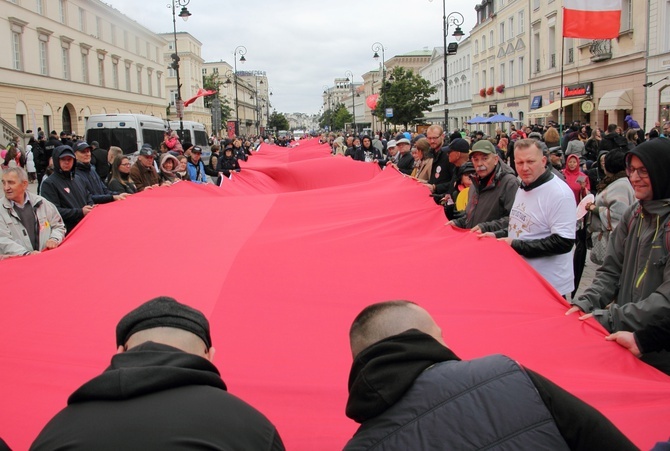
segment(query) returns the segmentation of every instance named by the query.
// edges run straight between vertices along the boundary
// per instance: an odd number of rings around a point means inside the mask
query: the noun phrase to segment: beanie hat
[[[201,338],[209,349],[212,345],[208,320],[201,312],[189,306],[180,303],[171,297],[161,296],[146,302],[124,316],[117,325],[116,332],[116,340],[117,346],[123,346],[134,333],[144,330],[160,327],[168,327],[181,329],[192,333]]]
[[[670,199],[670,179],[666,176],[670,170],[670,139],[658,137],[642,143],[629,151],[626,157],[626,162],[628,165],[633,154],[638,157],[648,171],[653,193],[653,200]]]

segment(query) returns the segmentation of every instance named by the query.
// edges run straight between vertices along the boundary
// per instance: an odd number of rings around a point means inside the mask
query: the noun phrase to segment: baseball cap
[[[116,338],[117,346],[123,346],[134,333],[144,330],[162,327],[178,328],[192,333],[201,338],[208,348],[212,345],[208,320],[201,312],[189,306],[180,303],[173,298],[165,296],[160,296],[144,303],[124,316],[119,322],[116,329]]]
[[[191,153],[202,153],[202,151],[201,147],[197,146],[195,146],[191,148]]]
[[[77,143],[75,147],[75,151],[80,152],[84,151],[84,150],[92,148],[90,147],[92,146],[83,141],[78,143]]]
[[[486,140],[480,140],[475,143],[472,148],[470,154],[477,152],[487,154],[496,155],[497,153],[494,146],[490,141]]]
[[[144,156],[154,156],[154,151],[150,144],[144,144],[141,148],[139,152],[139,155]]]
[[[406,138],[403,138],[396,141],[396,146],[400,144],[411,144],[410,140]]]
[[[467,141],[462,138],[456,138],[450,143],[448,148],[450,152],[453,151],[457,151],[463,153],[469,153],[470,149],[470,147]]]
[[[387,149],[396,147],[397,143],[396,140],[389,140],[387,144]]]
[[[54,151],[60,149],[61,151],[58,158],[60,159],[66,157],[70,156],[68,157],[76,158],[74,152],[70,146],[64,145],[65,146],[60,146],[55,149],[54,150]]]

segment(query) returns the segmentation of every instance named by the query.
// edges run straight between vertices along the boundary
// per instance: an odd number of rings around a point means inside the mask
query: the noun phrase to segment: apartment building
[[[662,123],[670,119],[670,0],[650,0],[649,25],[647,29],[648,40],[647,63],[647,76],[645,85],[645,113],[644,124],[645,130],[649,130],[658,122]]]
[[[165,71],[164,50],[167,45],[166,40],[128,18],[113,8],[98,0],[10,0],[4,2],[0,20],[0,33],[7,38],[6,45],[0,47],[0,117],[12,133],[23,132],[28,129],[61,130],[84,133],[86,118],[93,114],[108,113],[140,113],[166,118]]]

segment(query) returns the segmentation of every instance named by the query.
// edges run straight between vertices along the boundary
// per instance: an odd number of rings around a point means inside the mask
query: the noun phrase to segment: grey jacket
[[[500,229],[498,221],[509,216],[510,211],[513,205],[515,196],[519,186],[519,182],[513,170],[506,164],[499,161],[498,166],[494,169],[495,173],[490,183],[481,190],[476,180],[469,190],[465,216],[454,220],[454,226],[469,229],[479,224],[483,232]]]
[[[26,255],[35,250],[40,251],[44,248],[48,239],[53,239],[58,243],[62,242],[66,230],[62,219],[55,206],[44,198],[26,191],[25,194],[33,207],[39,227],[39,249],[33,249],[32,245],[25,229],[12,205],[12,202],[5,197],[1,198],[0,217],[0,259],[5,255]]]
[[[598,209],[591,213],[589,217],[590,221],[589,228],[590,233],[606,232],[608,224],[608,210],[609,212],[609,220],[611,227],[611,231],[615,229],[628,207],[636,201],[633,189],[628,178],[622,177],[612,182],[608,186],[595,196],[595,203]]]
[[[667,223],[670,219],[670,199],[636,202],[628,208],[610,238],[603,264],[597,271],[592,285],[578,299],[571,302],[586,312],[593,312],[595,318],[609,331],[636,331],[648,324],[654,316],[670,316],[670,261],[668,251],[670,236]]]

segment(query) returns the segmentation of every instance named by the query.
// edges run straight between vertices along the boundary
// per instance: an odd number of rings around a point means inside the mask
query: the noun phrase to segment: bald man
[[[349,397],[345,413],[361,425],[344,450],[457,449],[513,449],[590,450],[596,449],[627,450],[637,449],[613,424],[597,411],[540,375],[501,355],[495,355],[463,362],[445,345],[440,328],[426,310],[409,301],[389,301],[368,306],[355,318],[350,330],[350,344],[354,360],[349,378]]]

